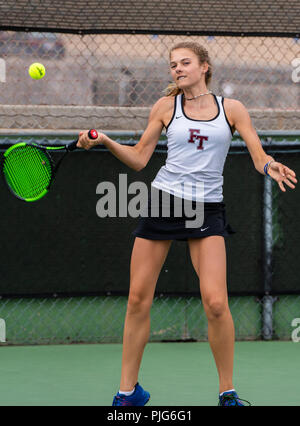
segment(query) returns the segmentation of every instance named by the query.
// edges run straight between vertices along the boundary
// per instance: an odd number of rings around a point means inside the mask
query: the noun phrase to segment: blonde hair
[[[174,50],[182,48],[191,50],[198,58],[200,65],[207,61],[208,65],[208,70],[205,75],[205,82],[207,86],[209,86],[212,78],[212,66],[210,58],[207,50],[201,45],[196,42],[180,42],[171,48],[169,55],[171,58],[171,54]],[[175,82],[171,82],[164,91],[165,96],[175,96],[183,92],[178,87]]]

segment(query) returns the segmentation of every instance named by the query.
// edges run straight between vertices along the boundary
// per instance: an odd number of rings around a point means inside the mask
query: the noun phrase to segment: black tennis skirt
[[[139,217],[138,225],[132,234],[137,237],[154,240],[171,240],[186,241],[190,238],[200,238],[215,235],[226,237],[237,232],[227,222],[224,202],[207,202],[203,203],[203,222],[201,226],[194,227],[195,221],[192,227],[189,224],[187,227],[187,221],[192,221],[196,219],[196,212],[193,217],[190,213],[186,214],[186,210],[184,206],[184,200],[169,194],[170,201],[168,201],[169,209],[166,217],[166,210],[163,209],[165,201],[162,200],[162,191],[158,190],[159,194],[159,201],[155,202],[151,201],[151,195],[148,199],[148,206],[143,210],[144,214]],[[196,211],[197,206],[195,201],[190,201],[190,209]],[[181,202],[181,213],[179,216],[175,206],[175,200],[178,206]]]

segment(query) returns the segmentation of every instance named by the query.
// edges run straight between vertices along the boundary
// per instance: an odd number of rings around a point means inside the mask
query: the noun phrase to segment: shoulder
[[[175,97],[173,96],[165,96],[163,97],[162,97],[153,105],[152,110],[154,112],[166,113],[168,110],[173,109],[174,105]]]
[[[230,119],[234,122],[235,122],[241,118],[250,116],[246,108],[243,103],[238,100],[229,98],[224,98],[224,106],[226,113]]]
[[[226,98],[224,98],[224,106],[230,113],[230,111],[232,112],[247,111],[247,110],[244,104],[236,99]]]
[[[224,106],[229,110],[233,111],[237,110],[241,110],[246,109],[242,102],[239,101],[239,100],[228,98],[224,98]]]
[[[174,107],[175,97],[173,96],[165,96],[161,98],[153,105],[153,106],[150,113],[149,121],[160,121],[165,127],[167,122],[169,122],[173,113]]]

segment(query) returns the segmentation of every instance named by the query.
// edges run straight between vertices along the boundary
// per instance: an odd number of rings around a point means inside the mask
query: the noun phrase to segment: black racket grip
[[[89,139],[94,140],[98,138],[98,134],[97,130],[93,129],[91,129],[90,131],[89,129],[88,135]],[[71,142],[68,146],[67,144],[67,149],[68,151],[72,151],[76,149],[77,148],[77,144],[79,139],[75,140],[77,141]]]

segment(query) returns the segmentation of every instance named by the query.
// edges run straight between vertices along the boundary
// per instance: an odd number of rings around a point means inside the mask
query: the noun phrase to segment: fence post
[[[264,341],[272,339],[273,331],[273,298],[270,294],[272,287],[272,258],[273,236],[273,226],[272,209],[273,205],[272,194],[272,179],[267,176],[264,177],[263,200],[263,229],[264,239],[263,248],[264,288],[264,290],[262,320],[262,333]]]
[[[6,324],[4,319],[0,318],[0,341],[1,343],[5,343],[6,341]]]

